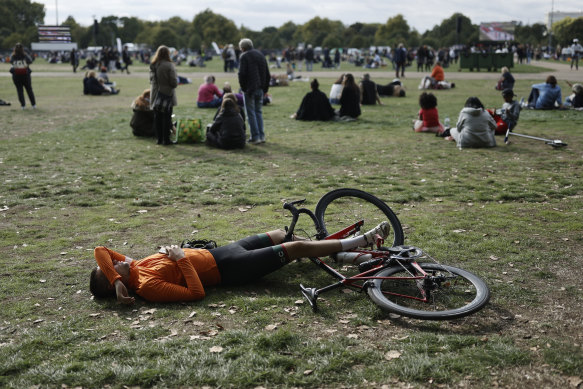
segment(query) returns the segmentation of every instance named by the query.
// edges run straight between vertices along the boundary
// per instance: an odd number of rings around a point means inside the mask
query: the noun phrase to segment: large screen
[[[38,25],[39,42],[48,42],[71,43],[71,38],[70,27],[66,26],[56,26],[40,25],[39,27]]]
[[[491,22],[489,23],[480,23],[480,32],[479,37],[480,41],[514,41],[515,22]]]

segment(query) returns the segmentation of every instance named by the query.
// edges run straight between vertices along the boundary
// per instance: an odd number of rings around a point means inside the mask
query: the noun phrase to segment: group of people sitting
[[[115,88],[115,83],[110,82],[108,77],[106,68],[102,68],[99,75],[93,70],[85,72],[85,76],[83,79],[83,91],[84,95],[113,95],[118,94],[120,90]]]
[[[516,126],[522,108],[527,107],[542,109],[565,107],[583,108],[583,86],[579,84],[569,84],[573,92],[562,105],[561,91],[554,76],[549,76],[545,83],[533,85],[527,104],[514,100],[515,95],[513,91],[514,79],[507,68],[502,68],[502,74],[495,89],[505,86],[502,92],[504,102],[500,110],[485,109],[478,97],[468,98],[455,126],[449,129],[448,118],[445,125],[441,123],[437,109],[437,98],[431,93],[423,92],[419,98],[420,111],[413,125],[414,132],[430,132],[456,142],[459,148],[478,147],[496,147],[495,135],[502,135]],[[386,85],[377,84],[371,80],[369,74],[365,74],[358,85],[353,75],[348,73],[341,75],[332,86],[329,97],[319,89],[320,85],[317,79],[312,80],[310,92],[305,95],[298,109],[291,117],[298,120],[309,121],[354,120],[361,115],[361,105],[384,105],[379,96],[405,97],[406,93],[400,80],[396,79]],[[245,147],[245,112],[242,94],[233,93],[230,83],[226,83],[222,91],[215,86],[215,77],[208,75],[199,89],[197,104],[198,108],[218,108],[213,121],[207,128],[206,143],[211,146],[228,149]],[[131,104],[134,114],[130,123],[136,136],[153,136],[153,114],[150,108],[148,89]],[[85,82],[86,88],[98,83],[104,85],[103,80],[97,81],[94,72],[89,72]],[[434,72],[428,79],[429,83],[442,82],[443,73]],[[337,111],[331,106],[335,104],[341,105]]]
[[[419,89],[449,89],[455,87],[455,83],[451,83],[445,80],[445,73],[440,61],[438,61],[434,66],[430,75],[423,78],[419,86]]]
[[[562,102],[561,88],[557,85],[557,81],[555,77],[551,75],[546,78],[545,83],[533,84],[527,102],[522,103],[524,107],[532,109],[563,109],[572,108],[579,109],[583,108],[583,86],[578,83],[575,84],[567,83],[571,88],[572,94],[565,99],[565,103]]]
[[[361,114],[361,105],[384,105],[379,96],[389,96],[404,97],[406,93],[402,83],[397,79],[386,85],[377,84],[371,80],[369,74],[364,74],[361,82],[357,84],[353,75],[349,73],[340,76],[332,86],[329,97],[323,92],[319,90],[319,84],[316,78],[311,83],[311,91],[305,95],[298,110],[291,117],[298,120],[309,121],[325,121],[335,119],[348,121],[357,119]],[[341,105],[337,112],[331,105]]]
[[[519,103],[514,99],[515,95],[512,89],[506,89],[501,92],[505,103],[497,110],[486,110],[478,97],[469,97],[461,111],[455,127],[447,128],[440,122],[437,107],[437,98],[431,93],[424,92],[420,95],[419,102],[421,108],[416,119],[413,124],[413,131],[418,132],[430,132],[455,142],[459,148],[496,147],[495,135],[502,135],[515,127],[519,118],[521,108]]]

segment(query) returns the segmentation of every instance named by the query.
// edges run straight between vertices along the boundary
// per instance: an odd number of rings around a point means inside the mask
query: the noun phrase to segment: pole
[[[57,27],[59,25],[58,16],[58,0],[55,0],[56,6],[56,23]]]
[[[551,54],[552,42],[552,28],[554,12],[554,0],[552,0],[552,4],[550,16],[549,31],[548,30],[549,37],[549,41],[548,45],[549,55]]]

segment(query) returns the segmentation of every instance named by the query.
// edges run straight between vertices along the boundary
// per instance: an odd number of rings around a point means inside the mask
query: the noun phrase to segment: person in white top
[[[331,104],[340,104],[340,98],[342,93],[343,85],[342,83],[344,78],[344,74],[341,74],[340,76],[331,87],[329,98]]]

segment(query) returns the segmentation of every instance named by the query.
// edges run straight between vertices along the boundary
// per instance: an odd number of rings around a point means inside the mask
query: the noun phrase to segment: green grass
[[[39,109],[20,111],[10,77],[0,77],[0,89],[13,106],[0,108],[0,169],[2,185],[0,192],[0,386],[9,388],[79,386],[212,387],[354,387],[456,385],[520,387],[528,374],[534,386],[566,387],[567,377],[581,375],[581,269],[582,262],[581,175],[583,160],[581,151],[583,116],[575,111],[523,111],[516,132],[564,140],[569,146],[557,151],[539,141],[514,137],[511,144],[485,150],[458,150],[454,144],[427,134],[415,134],[409,129],[418,109],[416,79],[405,79],[408,98],[384,98],[385,106],[365,107],[358,122],[303,123],[289,119],[310,86],[302,82],[271,90],[275,102],[264,109],[268,143],[238,151],[215,150],[200,144],[158,148],[151,140],[134,138],[129,127],[131,101],[147,86],[147,78],[112,75],[122,91],[118,96],[90,97],[81,95],[81,75],[66,74],[68,66],[38,64],[33,82]],[[233,288],[210,288],[204,301],[185,304],[150,304],[140,300],[131,308],[90,298],[87,275],[95,265],[91,249],[100,244],[139,259],[153,252],[158,244],[176,243],[188,238],[211,238],[222,244],[250,234],[286,226],[290,219],[280,207],[284,200],[306,198],[311,209],[327,191],[341,187],[357,187],[379,196],[395,210],[405,228],[406,243],[420,246],[444,263],[469,269],[484,278],[492,290],[491,303],[482,311],[466,319],[439,323],[389,317],[361,294],[336,291],[324,295],[316,315],[301,300],[298,285],[321,286],[332,281],[307,261],[296,262],[254,284]],[[454,90],[436,91],[441,119],[449,116],[454,123],[467,96],[478,95],[487,107],[501,106],[502,100],[490,81],[458,81]],[[210,123],[214,111],[194,108],[198,79],[193,84],[178,87],[177,117],[195,117]],[[236,86],[236,79],[219,71],[219,60],[203,71],[216,73],[219,85],[228,80]],[[524,97],[535,80],[517,80],[515,91]],[[328,92],[335,74],[320,79],[322,90]],[[53,79],[39,76],[48,69],[65,73]],[[380,83],[391,80],[390,74],[380,72],[373,78]],[[219,345],[222,352],[209,351]]]

